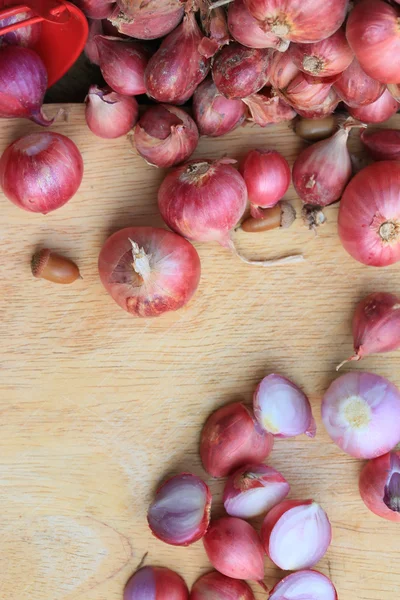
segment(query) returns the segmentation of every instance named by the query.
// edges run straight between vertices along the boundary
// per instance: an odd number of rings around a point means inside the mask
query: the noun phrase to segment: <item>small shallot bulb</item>
[[[314,78],[299,72],[284,89],[279,90],[280,95],[296,110],[313,110],[323,104],[325,100],[329,97],[331,90],[332,84],[328,79]]]
[[[359,482],[360,495],[368,509],[377,515],[387,520],[400,522],[400,451],[394,450],[381,456],[368,461],[361,472]]]
[[[189,600],[189,591],[183,579],[176,572],[164,567],[159,567],[147,566],[138,570],[128,581],[124,590],[123,600]]]
[[[331,542],[332,534],[331,525],[326,513],[319,504],[312,500],[284,500],[270,511],[265,517],[261,532],[261,538],[266,552],[270,559],[280,568],[284,570],[295,570],[311,568],[324,556]]]
[[[171,478],[162,485],[157,492],[154,500],[149,508],[147,518],[152,533],[159,539],[168,544],[179,546],[189,546],[203,537],[209,526],[212,497],[208,486],[197,476],[188,473],[184,473]]]
[[[244,0],[234,0],[229,4],[228,15],[228,24],[229,30],[233,38],[242,45],[252,48],[275,48],[283,52],[287,49],[288,45],[271,32],[265,32],[259,22],[249,12],[245,5]]]
[[[341,99],[350,107],[358,107],[367,105],[376,101],[385,92],[385,85],[368,76],[355,57],[352,62],[339,78],[334,82],[333,87]]]
[[[75,282],[77,279],[81,279],[79,269],[75,263],[69,259],[51,251],[48,249],[42,249],[34,254],[31,261],[31,269],[34,277],[44,279],[53,283],[68,284]]]
[[[242,100],[232,100],[224,97],[217,89],[211,77],[209,77],[198,86],[193,96],[193,107],[194,117],[201,135],[216,137],[223,135],[231,131],[242,123],[245,118],[246,107]]]
[[[273,437],[262,429],[246,407],[240,403],[232,403],[218,409],[210,415],[205,424],[201,435],[200,448],[200,455],[205,470],[213,477],[225,477],[244,464],[261,462],[270,454],[273,444]]]
[[[352,327],[355,354],[337,367],[337,371],[345,363],[349,361],[358,361],[371,354],[389,352],[400,348],[400,298],[392,294],[383,292],[379,292],[371,294],[359,302],[354,313]]]
[[[89,128],[93,133],[99,137],[107,139],[112,139],[120,137],[127,134],[135,124],[137,120],[139,111],[137,100],[133,97],[125,96],[117,93],[108,88],[101,89],[96,85],[92,85],[89,90],[86,100],[85,118]]]
[[[341,74],[350,64],[354,57],[353,53],[348,44],[343,30],[340,29],[328,38],[312,44],[294,44],[290,46],[290,54],[293,61],[299,69],[306,73],[319,77],[329,77]]]
[[[390,451],[400,440],[400,393],[396,386],[383,377],[364,372],[349,372],[335,380],[328,389],[323,398],[322,405],[322,419],[328,433],[334,442],[344,451],[356,458],[374,458]]]
[[[195,121],[182,109],[171,105],[155,105],[148,108],[138,121],[134,131],[134,144],[138,152],[149,164],[159,167],[170,167],[187,160],[197,147],[199,135]]]
[[[379,123],[385,122],[391,117],[396,114],[400,107],[400,105],[392,96],[387,89],[377,100],[370,104],[357,107],[347,107],[349,114],[354,118],[368,124]]]
[[[99,56],[99,62],[102,74],[107,84],[116,92],[123,95],[132,96],[142,94],[146,92],[146,87],[144,81],[144,75],[148,60],[147,53],[139,43],[135,41],[111,36],[97,35],[94,39],[97,45]]]
[[[259,423],[263,428],[274,436],[282,438],[293,437],[304,433],[310,437],[314,437],[316,432],[316,427],[309,401],[307,397],[300,388],[288,379],[280,375],[272,374],[264,378],[258,386],[255,392],[253,400],[255,417]]]
[[[283,198],[289,187],[291,179],[291,174],[289,165],[285,158],[278,152],[274,150],[264,150],[256,149],[250,151],[246,156],[241,166],[240,171],[245,181],[248,193],[248,197],[250,204],[251,215],[256,218],[262,218],[262,213],[261,208],[270,208],[274,206]]]
[[[336,589],[330,579],[318,571],[305,569],[288,575],[277,584],[270,593],[269,600],[338,600]]]
[[[225,576],[218,572],[213,571],[202,576],[196,581],[192,588],[190,595],[190,600],[254,600],[254,595],[248,584],[242,581]]]
[[[290,485],[280,473],[271,467],[263,464],[251,464],[240,468],[230,476],[225,486],[223,497],[224,506],[227,513],[231,516],[248,519],[267,513],[272,508],[286,497],[290,490]]]
[[[385,160],[400,160],[400,130],[390,129],[384,129],[376,131],[371,131],[367,130],[362,131],[360,137],[368,153],[373,159],[378,161]]]

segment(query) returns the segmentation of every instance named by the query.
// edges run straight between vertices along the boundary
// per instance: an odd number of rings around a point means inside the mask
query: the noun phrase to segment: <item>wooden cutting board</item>
[[[210,567],[201,542],[185,549],[167,546],[152,537],[146,523],[146,510],[157,485],[168,475],[187,470],[206,478],[214,495],[213,515],[221,514],[222,481],[211,481],[202,469],[198,453],[199,434],[205,418],[215,408],[235,399],[250,403],[255,386],[266,373],[279,372],[299,383],[310,397],[318,427],[317,437],[277,441],[268,462],[283,473],[292,485],[291,498],[315,498],[327,510],[333,525],[333,543],[318,567],[334,579],[340,600],[395,600],[400,586],[398,526],[380,519],[367,511],[358,494],[358,475],[363,463],[345,455],[329,440],[320,420],[320,398],[335,376],[335,365],[351,353],[350,319],[357,300],[377,289],[400,293],[400,265],[378,270],[358,264],[342,250],[336,231],[337,206],[327,209],[328,223],[316,234],[306,229],[299,218],[290,230],[256,234],[238,233],[236,239],[241,250],[253,259],[303,251],[305,263],[271,269],[246,266],[215,244],[197,244],[203,270],[199,292],[185,309],[153,320],[134,319],[117,307],[101,286],[97,272],[97,256],[106,237],[123,226],[161,224],[155,197],[164,172],[148,166],[131,148],[127,140],[103,141],[91,134],[85,126],[83,105],[68,105],[68,122],[58,122],[52,129],[69,136],[78,144],[85,161],[85,179],[75,199],[59,210],[46,216],[24,213],[0,194],[2,267],[1,283],[0,360],[1,433],[0,440],[0,597],[9,600],[121,600],[123,585],[147,551],[147,564],[164,565],[180,571],[189,585]],[[220,157],[226,154],[238,158],[252,147],[276,148],[292,162],[304,144],[286,124],[263,129],[248,125],[220,139],[202,139],[195,156]],[[76,260],[84,279],[71,286],[58,286],[31,277],[30,256],[39,246],[47,246]],[[366,359],[358,368],[374,371],[400,385],[399,352]],[[22,120],[0,121],[0,152],[16,137],[40,128]],[[273,585],[283,574],[266,559],[267,585]],[[351,149],[359,154],[358,132],[352,134]],[[400,127],[400,115],[385,125]],[[292,188],[286,198],[296,199]]]

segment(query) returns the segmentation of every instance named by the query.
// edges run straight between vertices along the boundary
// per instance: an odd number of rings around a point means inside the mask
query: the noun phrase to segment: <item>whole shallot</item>
[[[194,117],[201,135],[216,137],[223,135],[231,131],[242,123],[245,118],[246,106],[240,99],[234,100],[226,98],[219,92],[210,76],[198,86],[193,96],[193,107]]]
[[[120,137],[127,134],[135,124],[137,120],[139,112],[138,103],[134,97],[125,96],[117,93],[108,88],[102,89],[95,85],[91,85],[86,100],[85,118],[89,128],[93,133],[99,137],[107,139],[112,139]]]
[[[94,39],[97,45],[99,56],[99,62],[102,74],[107,84],[117,93],[129,96],[137,95],[145,93],[146,89],[144,81],[144,75],[148,60],[148,54],[138,42],[131,40],[109,36],[97,35]]]
[[[184,14],[184,2],[181,0],[145,0],[118,0],[116,8],[110,18],[112,22],[118,29],[122,33],[133,38],[149,40],[154,39],[161,38],[173,31],[179,24]]]

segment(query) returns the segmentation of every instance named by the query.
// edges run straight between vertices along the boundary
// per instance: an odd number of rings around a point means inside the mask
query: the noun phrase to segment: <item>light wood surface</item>
[[[398,525],[381,520],[367,511],[358,495],[358,476],[362,463],[342,454],[327,437],[320,420],[320,396],[336,376],[334,366],[351,352],[350,320],[355,303],[366,294],[380,289],[400,293],[400,265],[378,270],[358,264],[343,251],[336,233],[337,206],[327,209],[328,223],[315,235],[304,227],[300,218],[290,230],[256,234],[237,233],[237,243],[248,256],[262,258],[303,251],[305,263],[271,269],[246,266],[215,244],[197,244],[203,270],[199,292],[185,309],[153,320],[134,319],[120,309],[104,291],[97,275],[97,255],[107,235],[124,226],[160,224],[155,195],[164,173],[145,164],[125,140],[101,141],[85,127],[83,106],[67,106],[68,122],[58,122],[52,129],[70,136],[82,150],[86,171],[80,191],[68,205],[46,216],[24,213],[0,195],[1,214],[0,383],[1,404],[0,465],[0,597],[9,600],[121,600],[124,583],[147,551],[147,564],[164,565],[178,570],[189,584],[210,568],[201,542],[185,549],[166,546],[152,537],[146,525],[146,509],[156,487],[167,475],[186,470],[207,478],[215,497],[213,514],[220,514],[223,482],[209,480],[202,469],[198,454],[199,433],[207,414],[224,403],[239,399],[250,402],[255,385],[267,372],[282,372],[300,385],[310,397],[318,427],[317,439],[300,438],[278,441],[268,462],[282,472],[292,485],[291,498],[315,498],[327,510],[333,525],[333,543],[318,568],[332,577],[341,600],[396,600],[400,586]],[[248,125],[220,139],[201,139],[196,156],[219,157],[225,154],[239,158],[250,147],[269,147],[279,150],[292,162],[303,144],[285,124],[262,130]],[[37,246],[46,246],[66,254],[79,264],[84,279],[71,286],[59,286],[31,277],[29,259]],[[400,385],[399,352],[366,359],[358,368],[377,372]],[[0,152],[18,135],[39,129],[35,125],[17,120],[0,121]],[[273,585],[282,574],[266,559],[267,585]],[[353,134],[350,148],[359,151],[358,133]],[[400,116],[386,125],[400,125]],[[296,198],[292,188],[286,198]]]

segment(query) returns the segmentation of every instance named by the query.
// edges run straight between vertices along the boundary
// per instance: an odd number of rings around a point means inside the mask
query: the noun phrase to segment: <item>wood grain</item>
[[[83,184],[75,198],[62,209],[46,216],[25,213],[0,196],[2,257],[0,343],[1,440],[0,445],[0,597],[10,600],[120,600],[124,584],[146,551],[148,564],[162,564],[178,570],[189,584],[210,568],[201,542],[187,549],[171,548],[152,538],[146,524],[146,508],[158,483],[168,475],[185,469],[205,477],[198,455],[199,432],[207,415],[218,406],[238,398],[250,403],[255,384],[268,372],[280,372],[298,382],[310,397],[319,429],[315,441],[304,437],[276,442],[270,461],[292,484],[291,497],[316,498],[332,519],[334,535],[331,547],[318,567],[336,583],[340,600],[377,600],[397,598],[400,584],[397,525],[379,519],[367,511],[358,495],[358,476],[362,463],[344,455],[330,441],[322,426],[319,407],[322,394],[335,376],[334,366],[351,352],[350,320],[355,303],[367,293],[378,290],[400,292],[399,265],[379,270],[358,264],[343,251],[336,233],[337,206],[327,209],[328,222],[315,236],[298,220],[290,230],[256,234],[237,233],[240,249],[253,259],[303,251],[305,263],[272,269],[245,266],[218,245],[197,244],[204,269],[199,291],[187,308],[154,320],[135,320],[117,307],[99,283],[96,261],[101,245],[110,233],[126,225],[161,224],[156,205],[156,191],[165,173],[146,165],[133,151],[126,139],[105,142],[93,136],[85,127],[83,106],[69,105],[67,122],[58,122],[52,129],[71,136],[83,153],[86,169]],[[292,162],[303,144],[285,124],[263,130],[247,126],[217,140],[202,139],[196,156],[219,157],[225,154],[240,158],[249,147],[269,147],[279,150]],[[47,246],[77,260],[84,278],[72,286],[58,287],[30,276],[30,256],[38,246]],[[358,368],[375,371],[400,385],[399,352],[366,359]],[[17,136],[39,128],[18,120],[0,122],[0,151]],[[215,496],[214,514],[220,514],[223,482],[208,480]],[[282,574],[266,559],[267,585],[272,585]],[[350,147],[359,154],[358,133],[353,133]],[[400,116],[386,124],[400,126]],[[292,188],[286,198],[296,199]]]

